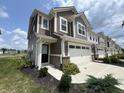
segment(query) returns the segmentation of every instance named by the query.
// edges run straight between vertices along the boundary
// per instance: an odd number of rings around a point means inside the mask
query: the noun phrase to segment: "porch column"
[[[37,56],[38,58],[37,59],[38,65],[37,63],[38,67],[38,70],[40,70],[41,66],[42,52],[42,42],[40,42],[42,41],[38,42],[37,47],[38,52],[37,50],[38,54],[37,52],[38,55]]]
[[[62,56],[65,56],[65,41],[63,39],[61,43],[61,48]]]
[[[36,42],[35,51],[35,64],[36,68],[38,65],[37,64],[37,60],[38,59],[37,55],[38,57],[37,52],[37,44]]]

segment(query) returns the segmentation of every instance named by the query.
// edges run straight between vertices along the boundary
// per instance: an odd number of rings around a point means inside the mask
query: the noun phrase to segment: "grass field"
[[[0,93],[47,93],[47,91],[46,91],[36,83],[32,80],[30,76],[23,73],[19,70],[16,68],[20,67],[20,63],[19,63],[18,59],[17,59],[14,57],[10,58],[6,57],[1,57],[0,60]]]

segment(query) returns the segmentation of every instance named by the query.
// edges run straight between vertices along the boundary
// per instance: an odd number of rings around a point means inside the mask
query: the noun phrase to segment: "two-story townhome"
[[[90,24],[85,15],[83,12],[79,13],[77,11],[75,8],[76,7],[56,7],[50,10],[49,14],[47,14],[35,9],[32,14],[30,18],[29,24],[28,39],[28,43],[29,59],[40,69],[43,65],[52,64],[57,67],[59,68],[60,66],[66,62],[72,62],[76,64],[80,64],[80,62],[82,62],[81,64],[89,62],[93,59],[92,58],[91,53],[92,55],[91,49],[91,45],[94,44],[88,41],[87,40],[87,31],[88,33],[89,29],[92,29]]]
[[[114,49],[113,44],[114,44],[112,39],[110,37],[106,36],[106,50],[107,56],[109,56],[113,55],[113,51]]]
[[[36,9],[35,9],[30,17],[29,23],[28,36],[28,53],[29,59],[39,70],[42,66],[46,65],[51,64],[58,68],[62,67],[63,64],[69,62],[75,63],[76,64],[80,66],[80,64],[87,64],[87,62],[90,62],[96,57],[102,58],[109,54],[109,57],[112,53],[112,47],[111,38],[105,36],[104,33],[96,33],[92,31],[92,28],[84,13],[83,12],[79,13],[78,13],[74,6],[70,7],[58,7],[52,8],[48,14],[47,14]]]
[[[115,44],[115,54],[121,54],[122,53],[122,49],[119,45]]]
[[[92,58],[93,60],[97,58],[98,58],[97,48],[98,42],[98,37],[97,33],[93,32],[91,28],[87,33],[87,40],[92,43],[91,48],[92,54]]]

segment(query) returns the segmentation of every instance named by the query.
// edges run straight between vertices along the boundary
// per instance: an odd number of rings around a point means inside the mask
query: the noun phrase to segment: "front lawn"
[[[38,84],[33,81],[29,75],[22,73],[20,70],[16,69],[20,67],[20,65],[18,59],[17,60],[14,56],[13,58],[3,57],[5,58],[0,58],[0,93],[49,93]]]
[[[17,59],[20,57],[15,56],[11,57],[1,57],[0,60],[0,93],[62,93],[60,92],[59,92],[57,86],[59,85],[59,81],[58,81],[52,77],[52,76],[48,74],[46,77],[42,78],[38,78],[38,71],[35,69],[28,68],[24,68],[20,70],[19,68],[20,68],[22,64],[20,64],[20,62],[24,62]],[[86,88],[85,84],[81,84],[77,85],[75,84],[71,84],[69,93],[86,93],[87,88]],[[121,91],[118,93],[124,93],[124,91],[119,90]],[[90,93],[89,91],[88,93]]]

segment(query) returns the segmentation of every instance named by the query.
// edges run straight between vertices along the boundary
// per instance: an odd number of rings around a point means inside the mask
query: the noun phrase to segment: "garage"
[[[99,58],[104,58],[105,56],[105,50],[103,49],[98,49],[98,54]]]
[[[71,62],[76,64],[79,65],[83,64],[87,64],[87,62],[91,62],[92,61],[91,52],[91,46],[89,45],[81,44],[73,43],[69,43],[69,50],[70,60]]]

